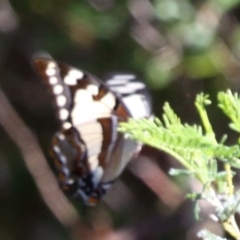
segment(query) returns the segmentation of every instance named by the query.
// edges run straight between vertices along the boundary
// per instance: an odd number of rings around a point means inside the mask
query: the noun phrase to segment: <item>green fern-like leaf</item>
[[[230,90],[227,90],[227,92],[220,92],[218,95],[219,106],[223,111],[231,120],[232,121],[229,126],[235,131],[240,132],[240,100],[238,92],[233,94]]]
[[[186,169],[171,169],[170,175],[182,175],[194,177],[200,181],[203,185],[202,190],[198,193],[191,193],[186,196],[196,202],[195,214],[199,218],[200,209],[198,203],[200,199],[208,201],[215,207],[215,214],[212,215],[216,221],[222,222],[225,230],[238,239],[240,235],[233,217],[235,212],[240,210],[240,194],[234,194],[234,188],[232,179],[235,174],[230,167],[240,168],[240,137],[237,144],[230,146],[226,145],[227,134],[225,134],[220,141],[217,141],[206,110],[206,106],[210,104],[209,96],[202,93],[196,96],[195,104],[201,120],[202,125],[195,125],[183,124],[180,119],[167,102],[163,108],[164,112],[161,120],[157,118],[153,120],[143,119],[133,120],[131,119],[127,122],[120,124],[119,130],[127,135],[126,136],[159,149],[170,155],[179,161]],[[240,133],[240,96],[229,91],[218,93],[219,106],[231,121],[230,128]],[[210,231],[204,230],[199,233],[200,238],[210,240],[225,239],[211,233]],[[219,171],[218,164],[219,159],[224,163],[224,171]]]
[[[227,163],[234,167],[240,168],[240,150],[239,145],[227,146],[223,144],[224,140],[219,143],[217,142],[205,109],[205,105],[210,104],[210,101],[207,95],[199,94],[196,99],[196,106],[200,114],[204,127],[206,133],[204,134],[203,128],[199,125],[182,124],[180,119],[167,102],[164,106],[163,122],[159,119],[155,118],[154,121],[146,119],[130,120],[126,123],[121,123],[119,130],[134,140],[139,141],[159,149],[169,154],[174,157],[183,164],[183,166],[202,182],[205,184],[212,181],[212,176],[210,176],[209,171],[211,163],[217,159]],[[229,99],[225,97],[224,100]],[[228,114],[233,112],[229,111]]]

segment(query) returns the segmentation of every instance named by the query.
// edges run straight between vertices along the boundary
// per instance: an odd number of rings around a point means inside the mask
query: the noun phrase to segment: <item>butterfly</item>
[[[51,146],[51,153],[57,173],[58,178],[61,189],[66,193],[76,197],[80,197],[86,205],[95,205],[104,195],[124,169],[133,156],[137,154],[141,148],[140,144],[126,137],[117,131],[118,123],[127,121],[130,118],[148,118],[151,114],[151,101],[146,87],[142,82],[138,81],[134,75],[130,74],[114,74],[109,76],[108,80],[104,82],[92,75],[86,72],[68,65],[51,59],[38,58],[34,60],[35,68],[43,82],[47,87],[51,95],[56,109],[57,117],[60,123],[60,130],[53,135]]]

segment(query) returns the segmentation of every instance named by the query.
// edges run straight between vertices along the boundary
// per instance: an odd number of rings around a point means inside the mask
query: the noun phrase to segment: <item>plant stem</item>
[[[234,193],[234,186],[232,180],[232,176],[233,178],[232,174],[231,167],[227,162],[225,165],[224,163],[224,167],[227,174],[226,177],[228,188],[228,193],[226,194],[230,195],[233,195]]]
[[[223,226],[225,230],[226,231],[233,237],[237,240],[240,240],[240,232],[235,220],[234,216],[231,216],[228,221],[225,222],[224,221]]]

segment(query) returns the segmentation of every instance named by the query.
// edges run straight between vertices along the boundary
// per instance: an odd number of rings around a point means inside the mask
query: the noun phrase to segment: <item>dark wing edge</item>
[[[60,121],[62,125],[68,125],[67,124],[70,120],[70,114],[72,103],[72,98],[69,87],[65,84],[64,84],[61,73],[61,70],[57,62],[51,59],[37,58],[39,59],[34,59],[33,63],[36,70],[43,82],[47,87],[50,94],[55,105],[58,118]]]

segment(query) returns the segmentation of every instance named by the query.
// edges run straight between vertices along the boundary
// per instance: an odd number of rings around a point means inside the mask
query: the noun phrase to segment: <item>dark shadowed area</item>
[[[190,189],[196,192],[201,190],[200,184],[192,179],[171,177],[167,174],[170,168],[180,166],[176,161],[158,150],[145,146],[138,158],[132,160],[119,179],[96,207],[85,208],[78,199],[67,199],[59,189],[52,170],[53,165],[48,150],[52,135],[59,127],[48,92],[33,68],[32,61],[33,57],[51,57],[82,69],[102,78],[111,72],[130,72],[139,76],[149,88],[153,101],[154,115],[161,117],[163,103],[167,101],[186,123],[200,123],[194,105],[195,94],[205,91],[215,104],[217,92],[228,89],[239,92],[240,84],[240,0],[125,0],[121,1],[111,0],[87,0],[83,1],[73,0],[0,0],[0,240],[124,240],[197,239],[196,233],[202,226],[220,235],[224,233],[218,224],[206,218],[211,210],[207,204],[203,203],[202,222],[195,222],[192,202],[184,198]],[[227,125],[227,120],[215,106],[209,106],[209,115],[219,140],[225,132],[229,134],[228,143],[234,142],[237,136],[231,133]],[[236,183],[240,180],[236,176]]]

